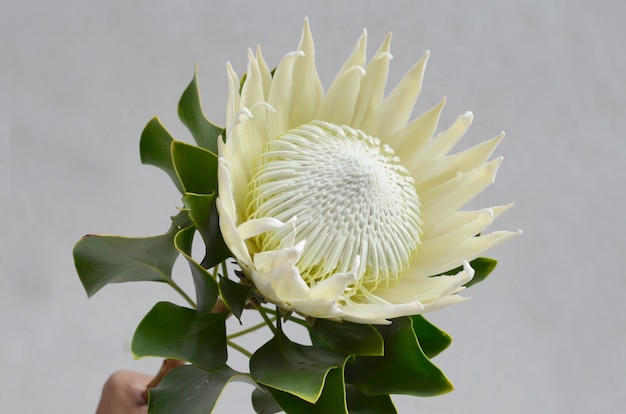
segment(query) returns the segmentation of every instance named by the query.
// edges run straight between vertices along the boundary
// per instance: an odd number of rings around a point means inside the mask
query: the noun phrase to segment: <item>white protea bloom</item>
[[[457,295],[474,274],[468,263],[490,248],[518,234],[502,231],[476,236],[511,206],[495,207],[477,211],[458,211],[462,206],[493,182],[501,158],[486,162],[503,134],[461,153],[446,155],[473,122],[470,111],[460,116],[448,130],[433,136],[445,101],[409,123],[409,118],[420,90],[428,53],[408,72],[387,98],[383,96],[391,57],[389,35],[366,67],[366,31],[325,94],[316,71],[312,36],[306,19],[299,49],[284,56],[272,75],[259,50],[250,53],[244,84],[228,64],[229,94],[225,145],[220,139],[218,208],[223,238],[246,275],[263,297],[285,309],[318,318],[340,319],[360,323],[387,323],[390,318],[418,314],[466,299]],[[432,277],[463,265],[464,270],[457,274]]]

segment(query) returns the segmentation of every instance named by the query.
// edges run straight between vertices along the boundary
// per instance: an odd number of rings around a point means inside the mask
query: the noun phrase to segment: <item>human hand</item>
[[[147,400],[145,396],[145,391],[153,377],[148,375],[125,370],[115,372],[111,375],[104,385],[100,402],[97,409],[96,414],[147,414]]]

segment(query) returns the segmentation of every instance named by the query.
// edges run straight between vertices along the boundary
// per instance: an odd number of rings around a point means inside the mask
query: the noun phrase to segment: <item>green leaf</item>
[[[176,216],[172,216],[170,217],[174,226],[175,226],[179,229],[183,229],[192,225],[193,223],[189,216],[188,211],[184,209],[180,209]]]
[[[489,275],[495,268],[497,264],[497,260],[490,258],[480,257],[470,262],[470,264],[475,272],[474,277],[469,282],[465,284],[465,287],[469,287],[482,281],[486,279]]]
[[[210,194],[204,194],[186,193],[183,197],[182,201],[191,219],[198,229],[205,243],[206,252],[201,264],[205,268],[209,269],[226,260],[231,254],[223,239],[219,225],[219,219],[215,202],[216,196],[214,192]]]
[[[192,365],[184,365],[171,371],[156,388],[150,390],[148,412],[152,414],[206,414],[212,412],[225,386],[232,381],[245,382],[255,386],[249,375],[238,372],[225,365],[215,370],[207,372]]]
[[[237,319],[240,319],[248,299],[254,290],[253,286],[242,285],[225,277],[221,277],[218,283],[220,295],[223,302]]]
[[[289,393],[275,389],[270,387],[269,390],[275,400],[287,414],[316,414],[320,413],[331,414],[348,414],[346,402],[346,394],[344,376],[343,374],[345,363],[353,357],[347,357],[343,362],[341,367],[333,369],[329,372],[323,385],[323,390],[318,400],[314,403],[306,401]]]
[[[256,351],[250,360],[250,369],[252,376],[257,382],[277,390],[286,392],[314,404],[320,397],[327,377],[331,370],[343,366],[345,358],[325,348],[312,346],[305,346],[291,342],[282,332],[278,331],[273,339],[269,341]]]
[[[384,353],[384,344],[383,339],[379,332],[373,326],[346,322],[338,322],[321,319],[316,319],[311,328],[312,333],[330,349],[344,355],[382,356]]]
[[[131,349],[136,358],[147,357],[161,357],[188,361],[200,368],[210,371],[222,367],[226,362],[227,357],[225,321],[226,313],[198,315],[195,310],[182,307],[166,302],[158,302],[148,313],[140,323],[136,330],[132,340]]]
[[[474,278],[464,285],[466,288],[478,283],[486,279],[489,275],[495,268],[497,264],[497,260],[490,258],[483,257],[479,257],[470,262],[471,267],[475,270]],[[458,273],[463,270],[463,265],[456,268],[434,276],[449,275],[453,275]]]
[[[428,321],[421,315],[415,315],[410,317],[412,321],[413,329],[418,340],[418,342],[425,355],[429,358],[433,358],[447,348],[452,341],[452,338],[445,332],[439,329]]]
[[[346,388],[346,395],[348,410],[350,414],[397,414],[397,411],[389,395],[368,396],[362,393],[353,386],[349,385]]]
[[[172,162],[171,151],[171,144],[174,140],[171,135],[161,123],[158,117],[153,117],[148,123],[141,134],[140,143],[140,156],[142,164],[152,165],[158,167],[168,174],[180,192],[184,192],[182,185],[177,175]]]
[[[208,150],[217,155],[217,138],[224,133],[224,129],[213,124],[207,120],[202,110],[201,102],[197,78],[197,66],[195,67],[193,79],[184,92],[181,97],[178,108],[178,114],[181,121],[190,131],[199,146]]]
[[[215,194],[217,186],[217,156],[214,154],[202,148],[179,141],[172,141],[171,147],[172,161],[178,177],[184,188],[185,192],[189,193],[206,194]]]
[[[274,414],[282,411],[281,407],[277,404],[272,395],[269,391],[265,391],[259,388],[253,390],[251,397],[253,408],[257,414]]]
[[[178,232],[175,237],[175,246],[178,250],[189,263],[195,287],[196,292],[197,312],[199,316],[203,316],[208,313],[214,308],[218,295],[218,288],[217,283],[211,274],[191,257],[192,238],[195,232],[195,227],[191,226]]]
[[[178,254],[173,242],[175,234],[179,229],[173,224],[167,233],[159,236],[138,238],[121,237],[117,236],[89,235],[82,238],[75,246],[73,252],[75,266],[80,279],[89,297],[93,296],[98,291],[107,284],[135,281],[154,281],[171,283],[171,271]]]
[[[349,383],[355,385],[361,392],[371,396],[390,394],[404,394],[416,396],[433,396],[449,392],[453,389],[452,385],[442,372],[434,365],[430,361],[422,351],[413,330],[411,318],[406,317],[394,319],[391,325],[377,327],[385,342],[385,355],[381,357],[357,357],[355,363],[347,367],[346,375]]]

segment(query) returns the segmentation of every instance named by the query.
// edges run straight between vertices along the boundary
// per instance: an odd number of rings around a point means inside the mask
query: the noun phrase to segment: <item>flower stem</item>
[[[288,320],[288,321],[292,321],[306,328],[310,326],[308,322],[305,320],[295,316],[291,316]],[[275,317],[278,317],[278,312],[272,309],[264,308],[263,309],[267,312],[276,315]]]
[[[194,309],[197,307],[195,303],[174,281],[170,279],[168,282],[171,287],[182,296],[185,301]]]
[[[267,322],[264,321],[257,324],[248,328],[244,329],[232,334],[228,335],[227,338],[230,339],[245,335],[246,334],[254,331],[263,327],[267,325]],[[272,317],[268,320],[273,321],[277,318],[276,317]]]
[[[275,312],[277,317],[276,322],[276,329],[277,331],[282,333],[283,332],[282,327],[282,319],[279,314],[278,309],[278,307],[277,306]],[[275,331],[274,333],[276,333]]]
[[[273,323],[273,321],[267,314],[267,309],[266,309],[261,306],[255,306],[255,308],[259,313],[264,320],[267,325],[271,330],[275,335],[276,333],[276,328]],[[280,318],[277,317],[273,319],[276,320],[278,325],[280,322]]]
[[[305,322],[307,321],[303,319],[297,317],[291,316],[288,320],[298,324],[306,328],[310,327],[309,323]]]
[[[251,354],[249,351],[233,342],[229,340],[227,340],[227,345],[238,351],[249,358],[253,357],[252,356],[252,352]]]

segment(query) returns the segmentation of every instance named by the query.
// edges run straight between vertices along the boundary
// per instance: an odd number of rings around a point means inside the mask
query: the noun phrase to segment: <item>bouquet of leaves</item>
[[[161,357],[181,362],[149,394],[149,413],[211,413],[224,386],[233,380],[252,383],[252,404],[257,413],[396,413],[391,394],[430,396],[451,392],[451,382],[430,360],[449,346],[451,338],[424,318],[422,314],[466,299],[458,293],[486,278],[497,262],[480,254],[520,233],[503,231],[482,233],[509,205],[464,212],[459,209],[493,182],[501,158],[487,161],[503,134],[465,151],[448,155],[472,122],[472,113],[464,113],[444,132],[435,133],[445,100],[410,122],[411,113],[420,90],[428,52],[385,97],[390,54],[390,34],[368,63],[366,57],[366,31],[325,93],[316,71],[313,39],[306,19],[298,50],[285,55],[272,71],[259,50],[248,52],[248,67],[241,78],[227,66],[229,89],[225,129],[212,124],[202,112],[196,74],[179,101],[178,112],[196,144],[176,140],[155,116],[141,133],[141,162],[163,169],[182,194],[182,205],[163,235],[143,238],[89,235],[79,241],[74,250],[75,266],[89,297],[111,282],[150,281],[167,283],[183,297],[188,306],[159,301],[140,322],[132,339],[134,357]],[[173,264],[180,257],[188,263],[196,295],[184,291],[172,278]],[[272,338],[254,351],[241,346],[243,336],[257,329],[270,329]],[[263,322],[228,333],[226,319],[233,316],[244,324],[247,312],[258,312]],[[227,364],[229,347],[249,357],[249,372],[238,372]],[[297,343],[284,332],[286,324],[301,324],[308,332],[311,342]],[[192,256],[192,243],[203,243],[203,257]]]

